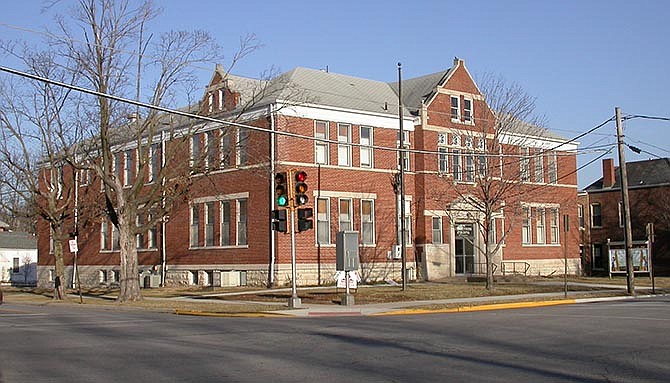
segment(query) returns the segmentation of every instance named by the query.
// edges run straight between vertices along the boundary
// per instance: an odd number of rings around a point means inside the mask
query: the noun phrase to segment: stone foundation
[[[268,267],[260,268],[242,265],[191,265],[187,266],[168,266],[165,276],[165,287],[192,286],[249,286],[266,287],[268,283]],[[79,266],[79,277],[83,288],[109,288],[118,286],[119,266]],[[328,285],[335,283],[336,268],[334,264],[299,264],[296,271],[298,286]],[[359,272],[363,283],[371,283],[382,282],[390,279],[401,280],[401,262],[385,262],[380,264],[362,263]],[[291,286],[292,270],[290,264],[275,265],[274,276],[274,287]],[[140,266],[141,272],[139,276],[141,287],[155,287],[156,277],[160,282],[161,268],[144,267]],[[38,287],[52,289],[54,285],[53,276],[54,266],[39,266],[38,271]],[[77,285],[73,280],[73,267],[68,265],[65,269],[65,276],[64,287],[71,288]],[[408,280],[415,280],[416,272],[412,263],[408,268]]]

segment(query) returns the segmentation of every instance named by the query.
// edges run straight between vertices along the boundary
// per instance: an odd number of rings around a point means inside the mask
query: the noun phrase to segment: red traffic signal
[[[308,187],[306,183],[307,175],[306,171],[299,171],[294,174],[295,182],[295,205],[298,206],[304,205],[310,200],[306,194]]]

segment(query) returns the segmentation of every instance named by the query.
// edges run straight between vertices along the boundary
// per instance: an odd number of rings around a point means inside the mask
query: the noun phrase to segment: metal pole
[[[74,221],[74,239],[77,246],[74,255],[74,270],[76,278],[76,282],[80,301],[80,304],[83,304],[82,290],[81,285],[79,270],[78,257],[78,231],[79,209],[78,203],[79,193],[79,171],[75,169],[75,198]]]
[[[406,240],[405,235],[406,231],[405,216],[405,201],[404,178],[404,163],[405,157],[403,117],[404,118],[402,96],[402,69],[400,61],[398,64],[398,88],[399,110],[399,141],[400,145],[399,156],[399,177],[400,199],[400,226],[401,238],[400,242],[401,248],[401,262],[402,284],[402,291],[405,291],[407,287],[406,272]]]
[[[301,301],[297,294],[297,273],[296,266],[295,225],[295,201],[292,197],[289,204],[289,208],[291,219],[291,252],[292,274],[292,295],[288,304],[290,308],[301,308]],[[289,193],[293,193],[294,189],[292,180],[294,172],[295,171],[291,170],[287,172],[287,181]]]
[[[567,298],[568,294],[568,285],[567,280],[568,270],[567,251],[568,241],[569,221],[569,217],[566,213],[563,217],[564,225],[564,243],[563,247],[564,253],[564,297]]]
[[[276,145],[274,113],[273,104],[269,104],[270,126],[271,130],[270,135],[270,163],[271,169],[270,173],[271,177],[270,188],[269,192],[270,196],[269,206],[271,210],[274,205],[275,188],[276,156],[275,145]],[[277,235],[270,226],[269,234],[270,242],[270,257],[268,273],[268,288],[274,287],[274,272],[276,257]]]
[[[624,152],[622,119],[621,114],[621,109],[618,107],[615,108],[618,148],[620,176],[621,188],[624,213],[624,227],[625,225],[624,237],[626,256],[627,290],[628,294],[635,295],[634,284],[634,271],[632,251],[632,233],[630,217],[630,210],[628,188],[627,171]]]

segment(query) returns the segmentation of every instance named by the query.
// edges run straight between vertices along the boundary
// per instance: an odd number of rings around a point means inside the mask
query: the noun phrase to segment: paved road
[[[525,309],[447,314],[376,317],[266,318],[222,318],[177,316],[166,314],[60,305],[30,306],[7,304],[0,306],[0,382],[195,382],[199,381],[268,382],[421,382],[425,381],[474,382],[621,382],[650,381],[667,382],[670,378],[670,297]]]

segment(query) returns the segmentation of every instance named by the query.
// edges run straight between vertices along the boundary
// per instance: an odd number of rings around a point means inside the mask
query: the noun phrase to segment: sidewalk
[[[571,286],[598,287],[604,290],[573,291],[569,292],[566,299],[563,292],[492,296],[447,299],[406,301],[383,303],[354,305],[320,304],[302,304],[299,308],[270,311],[259,313],[249,313],[249,316],[270,316],[311,317],[358,316],[403,315],[473,311],[550,306],[555,305],[631,299],[647,297],[652,288],[639,287],[635,290],[646,294],[633,297],[625,295],[601,297],[579,298],[588,295],[618,292],[625,292],[627,286],[604,284],[570,283]],[[244,295],[237,293],[222,293],[206,295],[210,297]],[[177,314],[188,315],[200,315],[195,312],[177,312]],[[554,285],[560,282],[538,282],[538,284]],[[447,306],[454,306],[447,308],[421,308],[432,306]],[[250,301],[227,301],[227,303],[249,303]],[[191,299],[189,298],[179,297],[170,299]],[[311,289],[320,289],[318,286]]]

